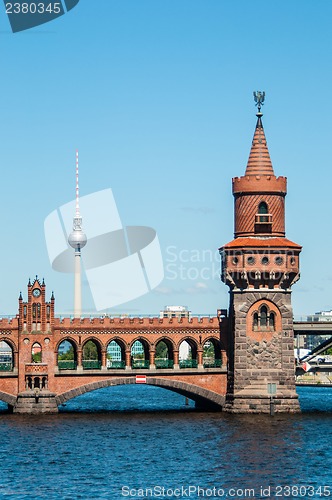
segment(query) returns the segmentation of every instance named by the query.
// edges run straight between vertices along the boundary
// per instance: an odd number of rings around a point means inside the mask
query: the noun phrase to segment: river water
[[[131,385],[111,387],[83,395],[61,407],[61,414],[43,417],[11,415],[0,411],[1,442],[0,447],[0,499],[104,499],[119,500],[127,498],[323,498],[332,497],[332,388],[314,387],[298,387],[302,411],[300,415],[265,416],[253,415],[236,416],[219,413],[204,413],[195,410],[191,401],[188,406],[182,396],[156,387]]]

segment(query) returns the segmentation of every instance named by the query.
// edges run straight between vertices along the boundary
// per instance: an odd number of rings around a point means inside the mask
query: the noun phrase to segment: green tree
[[[155,357],[156,359],[161,358],[163,359],[168,358],[168,348],[165,342],[163,341],[161,341],[157,344],[155,352]]]
[[[84,345],[83,352],[83,359],[86,360],[98,360],[98,350],[96,345],[93,341],[89,341]]]

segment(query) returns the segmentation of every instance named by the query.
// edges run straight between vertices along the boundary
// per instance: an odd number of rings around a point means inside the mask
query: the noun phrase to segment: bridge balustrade
[[[139,369],[149,369],[150,366],[150,362],[147,360],[133,360],[132,363],[132,368]]]
[[[221,359],[209,360],[204,360],[203,358],[203,367],[206,368],[221,368],[222,366],[222,361]]]
[[[13,371],[13,363],[11,362],[5,362],[1,361],[0,364],[0,371]]]
[[[59,360],[58,363],[58,369],[61,370],[75,370],[77,367],[77,362],[73,360]]]
[[[157,369],[164,369],[171,368],[171,370],[174,366],[174,362],[173,360],[165,359],[155,359],[155,365]]]
[[[83,360],[82,363],[83,369],[101,369],[101,361],[97,360]]]
[[[189,360],[180,360],[179,364],[180,368],[180,369],[185,368],[197,368],[198,364],[198,363],[196,359],[193,359]]]
[[[125,369],[126,365],[125,361],[110,361],[107,366],[107,368],[111,370],[116,369]]]

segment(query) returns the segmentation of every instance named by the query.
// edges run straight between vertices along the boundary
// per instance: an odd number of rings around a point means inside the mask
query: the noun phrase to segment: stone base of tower
[[[272,397],[268,395],[266,389],[257,387],[248,387],[240,391],[236,394],[227,394],[225,404],[223,408],[223,412],[234,413],[264,413],[268,414],[281,413],[300,413],[300,408],[296,392],[288,391],[278,392]]]
[[[294,344],[293,325],[293,316],[290,291],[265,289],[231,292],[230,319],[232,326],[229,332],[230,337],[229,342],[230,348],[227,393],[224,411],[235,413],[268,413],[272,411],[276,413],[296,413],[300,411],[295,385]],[[260,319],[265,308],[267,318],[273,317],[273,321],[264,320],[264,324],[260,324]]]
[[[48,391],[42,391],[37,395],[36,395],[30,391],[19,393],[15,406],[13,408],[13,413],[26,414],[51,414],[58,413],[58,407],[56,403],[56,395]]]

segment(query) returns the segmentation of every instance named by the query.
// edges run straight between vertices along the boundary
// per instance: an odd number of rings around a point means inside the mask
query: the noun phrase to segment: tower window
[[[275,326],[276,320],[274,312],[269,312],[268,307],[263,304],[258,311],[254,312],[253,317],[253,331],[275,331]]]
[[[260,310],[260,326],[263,328],[267,326],[267,310],[266,306],[262,306]]]
[[[269,212],[267,202],[261,201],[258,206],[258,210],[255,216],[255,232],[258,233],[267,233],[271,232],[272,226],[272,216]]]
[[[258,214],[268,214],[268,207],[266,203],[265,202],[261,202],[259,205],[258,210]],[[260,215],[259,220],[259,222],[263,222],[264,223],[268,222],[268,217],[264,216],[265,215]]]

